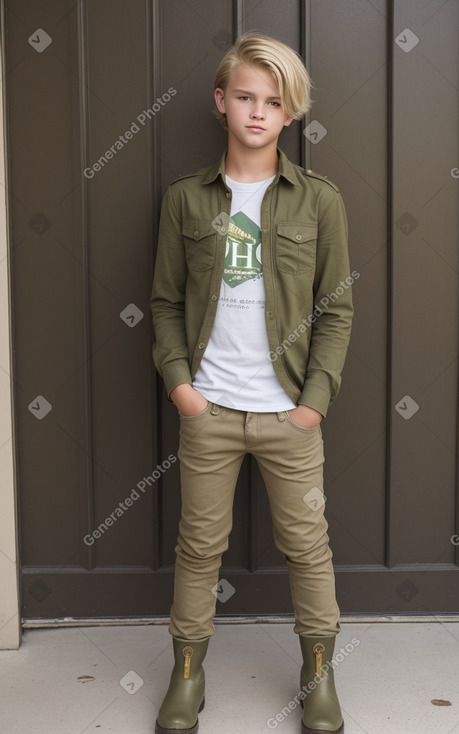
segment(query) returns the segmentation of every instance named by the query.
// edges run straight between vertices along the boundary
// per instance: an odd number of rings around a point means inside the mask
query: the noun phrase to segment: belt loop
[[[219,407],[217,404],[213,403],[212,402],[212,406],[210,412],[213,415],[218,415],[219,413]]]

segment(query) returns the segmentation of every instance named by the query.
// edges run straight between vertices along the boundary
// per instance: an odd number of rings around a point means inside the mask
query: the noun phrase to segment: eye
[[[281,105],[281,104],[275,101],[271,101],[269,104],[274,105],[276,107],[280,107]]]
[[[237,98],[240,100],[249,100],[250,98],[250,97],[246,95],[242,95]]]

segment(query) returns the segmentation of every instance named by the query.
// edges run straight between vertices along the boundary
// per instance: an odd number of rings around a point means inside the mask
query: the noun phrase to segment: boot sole
[[[195,724],[192,728],[183,729],[169,728],[164,728],[159,725],[157,720],[155,726],[155,734],[197,734],[199,725],[198,719]],[[198,710],[198,714],[204,709],[205,703],[205,699],[204,697]]]
[[[303,724],[302,721],[301,730],[302,734],[344,734],[344,721],[338,729],[334,730],[324,730],[312,729]]]

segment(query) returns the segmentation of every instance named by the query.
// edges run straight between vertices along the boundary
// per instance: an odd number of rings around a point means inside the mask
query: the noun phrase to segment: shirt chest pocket
[[[317,224],[309,224],[290,222],[278,222],[276,229],[275,254],[278,269],[286,274],[297,275],[311,271],[315,269],[317,238]]]
[[[185,249],[187,265],[189,270],[200,271],[211,269],[214,265],[215,261],[216,247],[216,231],[209,221],[199,220],[184,220],[182,226],[182,233]]]

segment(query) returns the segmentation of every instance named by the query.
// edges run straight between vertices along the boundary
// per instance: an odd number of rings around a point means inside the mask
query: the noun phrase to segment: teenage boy
[[[223,552],[228,548],[235,485],[244,454],[251,453],[257,460],[268,493],[276,545],[287,562],[295,617],[304,662],[301,670],[302,734],[341,732],[345,731],[330,661],[340,624],[323,497],[323,444],[320,423],[338,392],[353,316],[348,259],[346,215],[338,188],[325,178],[291,163],[277,147],[279,133],[295,119],[301,119],[310,106],[310,80],[301,58],[289,47],[262,34],[245,34],[225,55],[215,74],[215,100],[220,120],[228,132],[228,146],[219,163],[175,180],[169,187],[163,201],[151,302],[155,335],[154,362],[180,415],[180,460],[182,509],[176,553],[174,598],[170,619],[175,661],[170,684],[156,721],[156,734],[194,733],[198,731],[198,714],[204,706],[204,659],[210,637],[214,634],[215,592]]]

